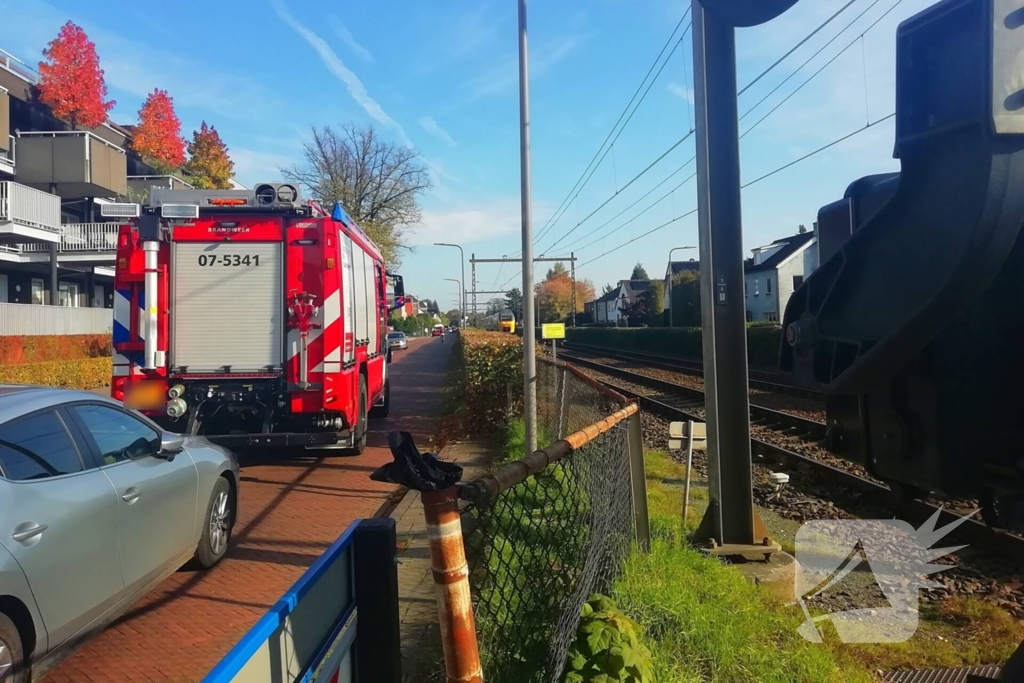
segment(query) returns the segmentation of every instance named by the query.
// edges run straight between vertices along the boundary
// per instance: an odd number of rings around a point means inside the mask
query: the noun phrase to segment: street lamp
[[[459,249],[460,253],[460,259],[462,278],[462,282],[465,282],[464,253],[462,248],[460,245],[449,243],[434,243],[435,246],[453,247]],[[462,301],[462,305],[460,307],[460,312],[462,316],[462,321],[460,321],[460,328],[466,318],[465,301],[464,295],[460,287],[460,301]]]
[[[444,278],[445,281],[450,281],[459,284],[459,299],[460,315],[461,315],[465,318],[463,305],[464,303],[464,297],[461,282],[460,280],[449,278]],[[462,322],[460,319],[460,329],[462,326]]]
[[[690,246],[685,246],[683,247],[676,247],[670,250],[669,255],[669,297],[670,319],[670,328],[674,327],[674,310],[672,294],[672,287],[674,278],[674,274],[672,271],[672,253],[678,250],[694,249],[696,247]]]

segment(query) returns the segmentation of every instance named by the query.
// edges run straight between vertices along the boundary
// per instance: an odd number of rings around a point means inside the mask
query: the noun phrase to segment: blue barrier
[[[202,683],[334,683],[338,681],[399,681],[401,677],[398,619],[395,523],[389,519],[356,520],[345,531],[205,677]]]

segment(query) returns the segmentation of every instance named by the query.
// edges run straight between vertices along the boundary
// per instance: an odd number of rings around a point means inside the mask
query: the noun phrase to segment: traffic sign
[[[565,339],[565,323],[548,323],[546,324],[542,324],[542,339]]]

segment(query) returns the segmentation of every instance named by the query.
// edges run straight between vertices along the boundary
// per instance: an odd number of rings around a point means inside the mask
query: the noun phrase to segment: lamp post
[[[464,254],[463,249],[460,245],[449,243],[434,243],[435,246],[453,247],[459,249],[460,253],[460,261],[462,277],[462,282],[465,282]],[[461,327],[466,318],[467,314],[465,306],[465,299],[464,295],[460,293],[460,300],[462,303],[460,306],[460,313],[462,317],[460,321],[460,327]],[[460,287],[460,292],[462,291]]]
[[[671,249],[669,253],[669,285],[668,289],[669,293],[670,323],[670,328],[674,327],[674,310],[672,294],[672,290],[674,277],[674,273],[672,271],[672,255],[675,251],[680,250],[693,249],[696,247],[690,246],[685,246],[681,247],[676,247]]]
[[[444,278],[445,281],[450,281],[459,284],[459,306],[460,314],[464,316],[464,310],[463,306],[464,302],[462,292],[462,286],[461,281],[456,279],[450,278]],[[460,328],[462,325],[462,321],[460,321]]]

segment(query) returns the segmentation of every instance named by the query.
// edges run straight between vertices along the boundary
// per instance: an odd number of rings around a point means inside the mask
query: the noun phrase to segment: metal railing
[[[422,492],[442,628],[447,680],[469,680],[482,673],[484,681],[524,683],[562,681],[568,652],[576,638],[583,605],[596,594],[608,591],[634,545],[643,551],[650,543],[639,407],[571,367],[538,358],[538,437],[550,445],[517,461],[493,463],[498,468],[490,474],[447,490]]]
[[[21,303],[0,303],[0,337],[11,335],[28,336],[110,334],[113,326],[113,309],[65,306],[58,306]]]
[[[35,228],[57,232],[61,231],[61,206],[60,197],[40,191],[12,181],[2,181],[0,185],[0,222],[13,222]],[[47,245],[41,245],[45,249]]]
[[[4,50],[0,48],[0,66],[33,85],[39,84],[40,76],[38,72],[16,57]]]
[[[106,140],[101,137],[87,131],[28,131],[18,133],[18,137],[57,137],[61,136],[82,137],[85,142],[91,139],[124,154],[126,150]]]
[[[59,252],[108,252],[112,253],[116,251],[117,239],[120,223],[115,222],[105,223],[72,223],[61,226],[61,241],[58,247]],[[50,245],[42,244],[27,244],[22,246],[22,252],[31,252],[48,251]]]
[[[0,160],[4,161],[7,165],[14,166],[16,165],[16,139],[14,135],[9,135],[9,149],[5,151],[0,150]]]

